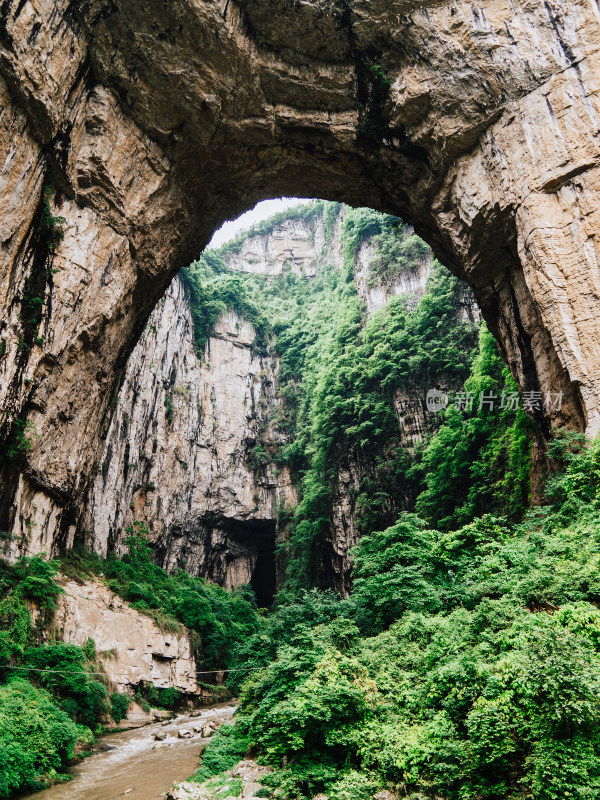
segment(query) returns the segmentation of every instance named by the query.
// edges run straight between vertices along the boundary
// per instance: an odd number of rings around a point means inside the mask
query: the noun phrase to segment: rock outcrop
[[[262,796],[264,789],[260,782],[273,768],[258,765],[255,761],[247,759],[240,762],[231,769],[224,772],[224,777],[231,780],[232,785],[231,789],[235,794],[227,794],[228,786],[226,782],[217,790],[211,787],[212,780],[202,783],[188,781],[175,783],[168,791],[165,796],[167,800],[215,800],[219,797],[232,800],[236,797],[243,798],[254,798]],[[241,789],[237,788],[241,782]]]
[[[137,0],[5,0],[0,9],[0,435],[3,451],[0,529],[27,541],[29,550],[50,550],[70,545],[98,462],[127,359],[172,276],[199,251],[219,224],[269,195],[318,196],[395,213],[412,222],[443,262],[471,284],[488,323],[502,343],[512,371],[523,389],[564,394],[562,405],[539,417],[544,429],[565,424],[594,433],[600,429],[600,357],[597,344],[600,204],[600,10],[595,0],[450,2],[383,0],[176,0],[167,4]]]
[[[187,632],[175,633],[161,631],[151,618],[133,609],[101,582],[91,580],[80,584],[70,580],[63,585],[65,593],[60,597],[53,622],[54,632],[63,642],[84,646],[90,637],[94,641],[98,660],[113,690],[133,692],[140,684],[151,683],[158,688],[174,687],[187,695],[198,695],[196,665]]]

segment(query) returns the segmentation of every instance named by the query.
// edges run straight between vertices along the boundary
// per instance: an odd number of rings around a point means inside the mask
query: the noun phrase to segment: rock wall
[[[323,225],[315,225],[301,218],[299,219],[283,219],[272,232],[256,235],[242,239],[239,251],[233,251],[227,255],[227,264],[229,268],[240,272],[273,276],[280,275],[287,268],[297,275],[309,278],[315,276],[326,243]]]
[[[94,640],[98,660],[114,691],[126,691],[131,692],[142,683],[152,682],[158,688],[174,687],[189,695],[199,695],[196,674],[196,665],[187,633],[178,634],[161,631],[150,618],[134,610],[99,581],[86,581],[80,584],[68,579],[63,586],[65,593],[59,599],[53,623],[55,635],[66,643],[84,646],[89,638]]]
[[[256,472],[251,467],[251,450],[258,442],[278,444],[283,439],[270,419],[280,401],[275,393],[277,362],[272,355],[258,355],[254,350],[254,327],[231,311],[220,319],[207,342],[203,360],[197,357],[193,343],[191,310],[182,279],[176,278],[151,316],[147,326],[128,363],[123,386],[115,400],[116,407],[86,506],[85,524],[87,543],[103,556],[111,549],[124,552],[124,532],[136,519],[147,523],[162,565],[168,569],[185,566],[188,572],[210,578],[229,588],[254,581],[258,594],[270,594],[264,582],[275,581],[273,550],[278,527],[278,510],[283,505],[293,506],[297,498],[287,469],[276,473],[273,463]]]
[[[178,0],[165,4],[126,0],[5,0],[0,7],[0,398],[1,483],[0,530],[23,540],[31,551],[65,548],[72,540],[103,444],[123,370],[155,304],[178,269],[193,259],[219,224],[268,196],[318,196],[395,213],[414,224],[442,261],[471,284],[485,317],[504,347],[512,371],[523,389],[565,393],[562,407],[539,416],[542,426],[565,425],[595,433],[600,429],[600,357],[597,345],[600,272],[600,11],[595,0],[485,0],[481,3],[398,0],[311,0],[293,4],[283,0]],[[57,190],[44,205],[43,184]]]

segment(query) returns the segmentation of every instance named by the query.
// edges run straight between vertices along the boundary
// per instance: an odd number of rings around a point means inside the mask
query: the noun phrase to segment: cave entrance
[[[276,546],[276,521],[267,517],[243,520],[226,519],[219,522],[221,544],[219,551],[215,556],[212,567],[208,569],[208,577],[223,585],[231,587],[247,582],[253,590],[259,608],[271,608],[277,589],[277,576],[275,552]]]
[[[250,581],[250,585],[255,593],[257,604],[259,608],[271,608],[276,591],[275,531],[273,530],[266,536],[262,537],[257,550],[257,557]]]

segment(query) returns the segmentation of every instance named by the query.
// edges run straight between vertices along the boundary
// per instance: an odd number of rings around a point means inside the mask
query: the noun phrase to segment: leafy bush
[[[23,679],[15,679],[4,685],[0,685],[0,797],[8,798],[16,790],[31,790],[37,788],[45,773],[59,768],[65,761],[73,756],[74,747],[79,737],[78,728],[65,712],[61,710],[47,691],[35,687]]]
[[[365,537],[355,551],[354,584],[353,598],[362,610],[362,624],[372,630],[386,628],[407,610],[436,612],[442,606],[438,587],[439,581],[437,565],[431,556],[436,542],[436,532],[427,530],[424,523],[413,515],[404,513],[394,526],[382,532]]]
[[[0,665],[5,665],[15,657],[22,656],[32,633],[31,617],[27,608],[16,595],[10,595],[3,598],[0,602]]]
[[[0,797],[9,797],[14,791],[38,789],[47,779],[58,780],[56,771],[72,756],[75,743],[79,740],[89,743],[94,740],[90,727],[95,727],[105,712],[105,687],[89,673],[96,670],[94,642],[90,639],[84,647],[62,644],[40,644],[42,627],[32,623],[27,601],[33,601],[48,621],[54,611],[57,598],[63,591],[56,581],[57,561],[46,562],[40,555],[30,558],[21,558],[13,565],[0,563],[0,720]]]
[[[127,717],[129,706],[131,702],[131,698],[127,694],[123,693],[113,692],[110,696],[110,712],[111,716],[117,725],[125,718]]]
[[[201,766],[192,776],[191,780],[200,783],[224,772],[235,766],[245,755],[249,745],[249,740],[235,727],[231,725],[224,725],[219,728],[206,752],[204,753]]]
[[[368,797],[386,785],[415,798],[547,800],[594,797],[600,789],[600,517],[596,501],[597,444],[571,452],[565,472],[554,480],[559,492],[554,505],[529,513],[521,523],[487,514],[454,531],[433,530],[412,514],[403,514],[391,528],[364,536],[355,550],[355,592],[345,601],[316,591],[281,597],[263,632],[248,643],[249,663],[257,668],[242,685],[236,724],[227,736],[239,738],[275,769],[264,782],[292,799],[324,792],[331,798]]]
[[[18,585],[16,592],[18,596],[33,601],[40,609],[45,610],[52,614],[55,610],[57,598],[64,592],[55,580],[58,569],[58,561],[44,561],[44,553],[30,558],[22,557],[17,561],[14,570],[14,575]]]
[[[152,706],[168,710],[174,709],[181,703],[183,696],[181,692],[176,687],[159,688],[150,683],[144,686],[141,693],[147,702]]]
[[[87,649],[74,645],[60,643],[29,648],[24,654],[23,663],[37,670],[49,670],[38,678],[47,689],[60,699],[61,705],[73,720],[89,727],[93,728],[106,711],[106,687],[100,682],[90,677],[88,673],[94,665],[95,653],[90,639]]]

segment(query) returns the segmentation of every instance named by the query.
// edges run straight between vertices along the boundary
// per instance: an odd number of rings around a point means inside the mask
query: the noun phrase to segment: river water
[[[124,796],[129,800],[154,800],[160,798],[174,781],[184,781],[198,768],[200,745],[205,741],[200,738],[191,739],[177,739],[178,729],[191,730],[191,726],[210,719],[229,719],[235,710],[234,706],[219,706],[202,710],[201,716],[180,716],[167,723],[158,723],[125,732],[105,736],[98,740],[96,747],[110,747],[109,751],[93,753],[68,772],[74,777],[70,782],[58,785],[26,797],[38,800],[112,800]],[[156,742],[153,735],[158,731],[167,733],[165,742]]]

